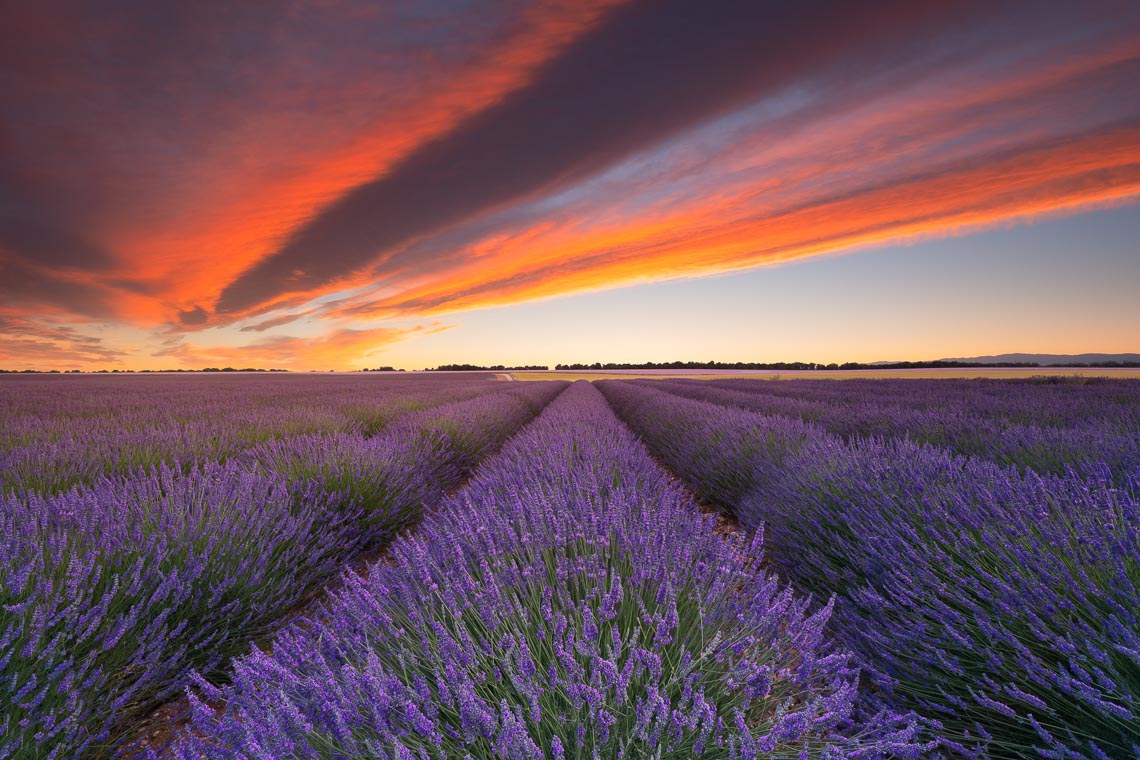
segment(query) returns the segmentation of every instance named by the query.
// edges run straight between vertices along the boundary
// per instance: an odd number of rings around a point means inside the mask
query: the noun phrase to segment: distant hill
[[[1140,363],[1140,353],[1103,354],[1092,353],[1069,355],[1016,353],[964,358],[948,358],[939,361],[983,364],[1022,363],[1037,364],[1043,366],[1068,366],[1088,364],[1121,363]]]

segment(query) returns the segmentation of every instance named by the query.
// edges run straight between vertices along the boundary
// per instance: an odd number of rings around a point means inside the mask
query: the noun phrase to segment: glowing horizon
[[[646,360],[823,361],[919,360],[1008,352],[1073,353],[1138,351],[1140,305],[1116,304],[1140,271],[1125,242],[1140,223],[1140,7],[1124,3],[1070,5],[888,2],[865,8],[822,1],[801,6],[628,1],[367,4],[346,1],[317,7],[206,9],[159,3],[140,13],[24,7],[4,12],[0,60],[8,87],[0,134],[0,368],[158,369],[232,365],[306,369]],[[881,329],[877,310],[832,297],[759,346],[747,299],[729,295],[781,283],[808,298],[845,276],[870,291],[905,269],[904,289],[928,289],[928,303],[947,304],[997,277],[976,259],[951,291],[944,250],[965,268],[970,252],[959,241],[1026,268],[977,308],[971,334],[956,334],[952,309],[931,318],[907,295],[911,317]],[[1041,230],[1073,240],[1044,257],[1051,270],[1036,271],[1026,246],[1050,247]],[[702,304],[685,330],[667,292]],[[1037,310],[1026,297],[1045,288],[1060,294],[1050,310]],[[633,313],[636,331],[595,320],[598,309],[615,321]],[[829,343],[828,333],[861,327],[863,336]]]

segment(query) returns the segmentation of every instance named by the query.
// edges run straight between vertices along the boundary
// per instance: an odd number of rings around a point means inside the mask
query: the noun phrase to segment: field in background
[[[862,378],[965,379],[981,378],[1002,379],[1015,379],[1045,376],[1078,376],[1140,379],[1140,368],[1080,368],[1042,367],[1038,368],[992,368],[863,370],[764,370],[739,372],[714,370],[698,371],[615,370],[590,372],[564,371],[513,372],[507,374],[519,381],[554,380],[657,379],[776,379],[847,379]]]

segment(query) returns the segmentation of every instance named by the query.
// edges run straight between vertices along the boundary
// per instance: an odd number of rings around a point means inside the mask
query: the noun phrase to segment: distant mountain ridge
[[[1130,363],[1140,362],[1140,353],[1125,353],[1113,354],[1091,353],[1072,355],[1015,353],[963,358],[947,358],[938,361],[987,364],[992,363],[1030,363],[1045,366],[1064,366],[1072,364],[1095,364],[1111,362]]]

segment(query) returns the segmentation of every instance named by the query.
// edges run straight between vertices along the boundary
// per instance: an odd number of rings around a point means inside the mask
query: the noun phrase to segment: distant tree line
[[[864,363],[852,362],[827,364],[811,362],[720,362],[675,361],[669,362],[621,363],[609,362],[557,364],[555,370],[638,370],[645,369],[668,370],[703,370],[707,369],[724,370],[840,370],[887,369],[974,368],[1027,368],[1057,366],[1080,368],[1129,368],[1140,367],[1140,362],[1127,362],[1113,361],[1094,363],[1071,363],[1047,365],[1031,362],[1006,362],[994,363],[939,361],[915,361],[884,363]]]
[[[217,368],[213,367],[209,367],[199,370],[171,370],[176,372],[185,371],[216,372],[284,372],[289,371],[282,369],[274,369],[244,368],[236,369],[232,367]],[[172,371],[170,370],[161,370],[164,371]],[[143,370],[145,373],[147,370]]]
[[[773,370],[781,371],[824,370],[923,369],[952,368],[1044,368],[1055,367],[1078,368],[1140,368],[1140,361],[1110,361],[1086,363],[1072,362],[1057,364],[1042,364],[1035,362],[993,362],[917,361],[882,363],[867,363],[763,362],[673,361],[667,362],[624,363],[607,362],[555,364],[555,370],[585,371],[612,370]],[[0,374],[112,374],[262,372],[289,372],[283,369],[208,367],[200,369],[122,370],[38,370],[32,369],[14,370],[0,369]],[[501,365],[445,364],[434,368],[425,368],[425,372],[460,371],[547,371],[550,367],[543,365],[505,366]],[[365,372],[383,372],[406,371],[389,366],[359,370]]]
[[[545,365],[530,365],[512,366],[496,365],[484,366],[469,364],[446,364],[433,368],[424,369],[426,371],[545,371],[550,368]]]

